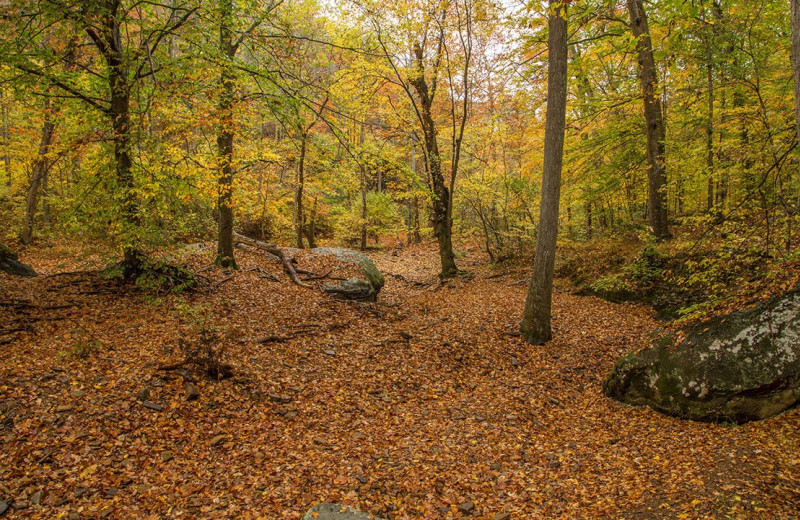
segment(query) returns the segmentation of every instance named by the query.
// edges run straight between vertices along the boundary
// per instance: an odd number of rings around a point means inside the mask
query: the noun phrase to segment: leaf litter
[[[795,410],[770,420],[739,426],[687,422],[613,402],[601,395],[601,382],[620,355],[643,346],[659,325],[648,307],[554,293],[554,341],[545,346],[529,346],[514,335],[524,299],[526,269],[493,268],[474,250],[461,260],[472,272],[442,285],[436,278],[436,253],[430,244],[372,255],[388,280],[376,304],[336,301],[317,290],[291,284],[277,261],[249,248],[238,252],[241,271],[205,270],[213,290],[193,294],[153,296],[133,288],[121,286],[63,260],[62,251],[29,251],[26,257],[44,276],[75,269],[76,273],[22,280],[0,275],[0,354],[0,495],[8,518],[180,518],[297,519],[315,502],[338,502],[391,519],[448,518],[793,518],[800,502],[800,412]],[[181,361],[180,341],[199,342],[203,331],[213,330],[234,376],[216,380],[187,365],[182,371],[159,370],[160,365]],[[353,269],[330,259],[296,251],[297,265],[307,272],[346,278]],[[197,251],[182,258],[196,271],[207,265],[208,256]],[[187,383],[199,394],[187,400]]]

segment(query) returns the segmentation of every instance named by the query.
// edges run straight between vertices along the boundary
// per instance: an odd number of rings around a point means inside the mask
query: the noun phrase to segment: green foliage
[[[336,218],[336,231],[338,236],[350,243],[356,243],[360,238],[362,229],[366,228],[367,237],[374,237],[384,234],[389,234],[397,231],[399,223],[399,212],[396,204],[388,193],[382,192],[368,192],[366,197],[367,219],[362,218],[362,206],[361,201],[355,200],[341,213]]]
[[[100,350],[101,345],[99,341],[93,340],[89,340],[87,341],[79,341],[71,348],[67,354],[70,357],[82,360],[86,360]]]
[[[104,276],[112,280],[131,281],[138,287],[144,291],[158,295],[166,292],[171,293],[177,293],[196,290],[203,286],[202,280],[194,273],[182,266],[173,265],[164,259],[145,257],[140,257],[137,265],[129,265],[124,262],[115,262],[106,267],[103,271]]]
[[[637,256],[633,263],[627,266],[624,271],[626,276],[634,286],[641,289],[645,289],[650,287],[662,280],[664,276],[663,268],[668,255],[659,250],[654,240],[650,239],[646,243]]]

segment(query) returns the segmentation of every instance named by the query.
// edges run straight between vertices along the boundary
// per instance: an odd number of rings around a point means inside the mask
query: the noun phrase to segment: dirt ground
[[[602,396],[601,383],[621,354],[643,346],[659,325],[649,308],[571,295],[565,286],[554,295],[554,341],[545,346],[529,346],[513,336],[525,296],[525,269],[489,265],[476,248],[457,260],[470,274],[441,286],[436,281],[436,254],[431,244],[373,255],[387,280],[376,305],[335,301],[318,290],[290,284],[279,263],[254,250],[239,251],[240,273],[206,270],[212,289],[186,295],[155,295],[104,279],[95,270],[99,258],[57,246],[20,251],[41,276],[27,280],[0,274],[0,398],[0,500],[11,506],[2,518],[143,519],[176,518],[296,519],[316,502],[336,501],[391,519],[482,518],[508,513],[511,519],[654,518],[782,519],[800,517],[800,411],[795,410],[770,420],[739,426],[688,422],[620,404]],[[183,359],[178,340],[196,344],[203,330],[216,335],[213,346],[224,346],[235,377],[217,381],[193,370],[200,398],[188,401],[180,372],[159,370],[159,365]],[[300,252],[297,265],[316,274],[338,267]],[[207,250],[183,253],[182,258],[196,271],[207,265],[213,255]]]

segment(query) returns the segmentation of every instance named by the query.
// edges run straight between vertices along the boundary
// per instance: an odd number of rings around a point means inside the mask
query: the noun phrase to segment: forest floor
[[[99,258],[57,245],[24,250],[22,257],[43,275],[32,279],[0,277],[0,387],[0,500],[11,506],[2,518],[177,518],[296,519],[315,502],[338,501],[392,519],[463,518],[472,501],[472,518],[550,519],[557,518],[732,518],[765,519],[797,518],[800,495],[800,410],[741,426],[687,422],[623,405],[602,396],[601,383],[620,355],[642,346],[659,326],[648,307],[573,296],[565,285],[554,296],[554,340],[546,346],[529,346],[512,335],[524,301],[526,269],[490,265],[476,250],[457,260],[472,274],[439,286],[436,282],[436,253],[430,244],[372,255],[388,279],[376,305],[335,301],[320,291],[290,284],[279,263],[249,248],[238,253],[241,270],[231,277],[218,269],[206,271],[214,290],[156,297],[133,287],[122,287],[89,269]],[[158,370],[158,365],[181,360],[178,340],[196,341],[201,328],[215,329],[234,369],[234,377],[218,381],[194,371],[200,398],[188,402],[179,372]],[[211,251],[182,254],[193,270],[209,264]],[[297,254],[300,267],[322,274],[328,269],[307,254]]]

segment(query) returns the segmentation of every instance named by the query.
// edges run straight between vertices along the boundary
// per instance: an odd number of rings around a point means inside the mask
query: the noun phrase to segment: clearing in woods
[[[601,395],[601,382],[621,353],[643,346],[658,324],[646,306],[619,305],[558,290],[554,297],[554,341],[544,347],[529,346],[507,332],[516,330],[524,298],[527,266],[512,269],[489,266],[475,250],[460,261],[473,274],[438,286],[436,250],[429,245],[372,255],[388,279],[376,305],[338,302],[319,291],[290,284],[279,263],[250,248],[237,253],[241,271],[230,277],[218,269],[207,271],[213,291],[156,298],[136,289],[121,287],[92,271],[46,276],[83,267],[59,263],[76,255],[59,248],[26,252],[26,260],[43,275],[30,280],[0,275],[0,397],[0,499],[9,505],[8,518],[297,518],[315,502],[338,501],[392,519],[461,518],[468,512],[475,518],[513,518],[787,518],[795,516],[800,498],[800,413],[796,410],[766,421],[737,426],[688,422],[619,404]],[[224,347],[235,376],[218,382],[194,371],[159,371],[159,365],[182,360],[178,339],[196,343],[203,328]],[[326,274],[324,261],[300,252],[299,267]],[[208,264],[208,251],[185,255],[193,270]],[[200,398],[187,400],[183,377],[193,378]]]

